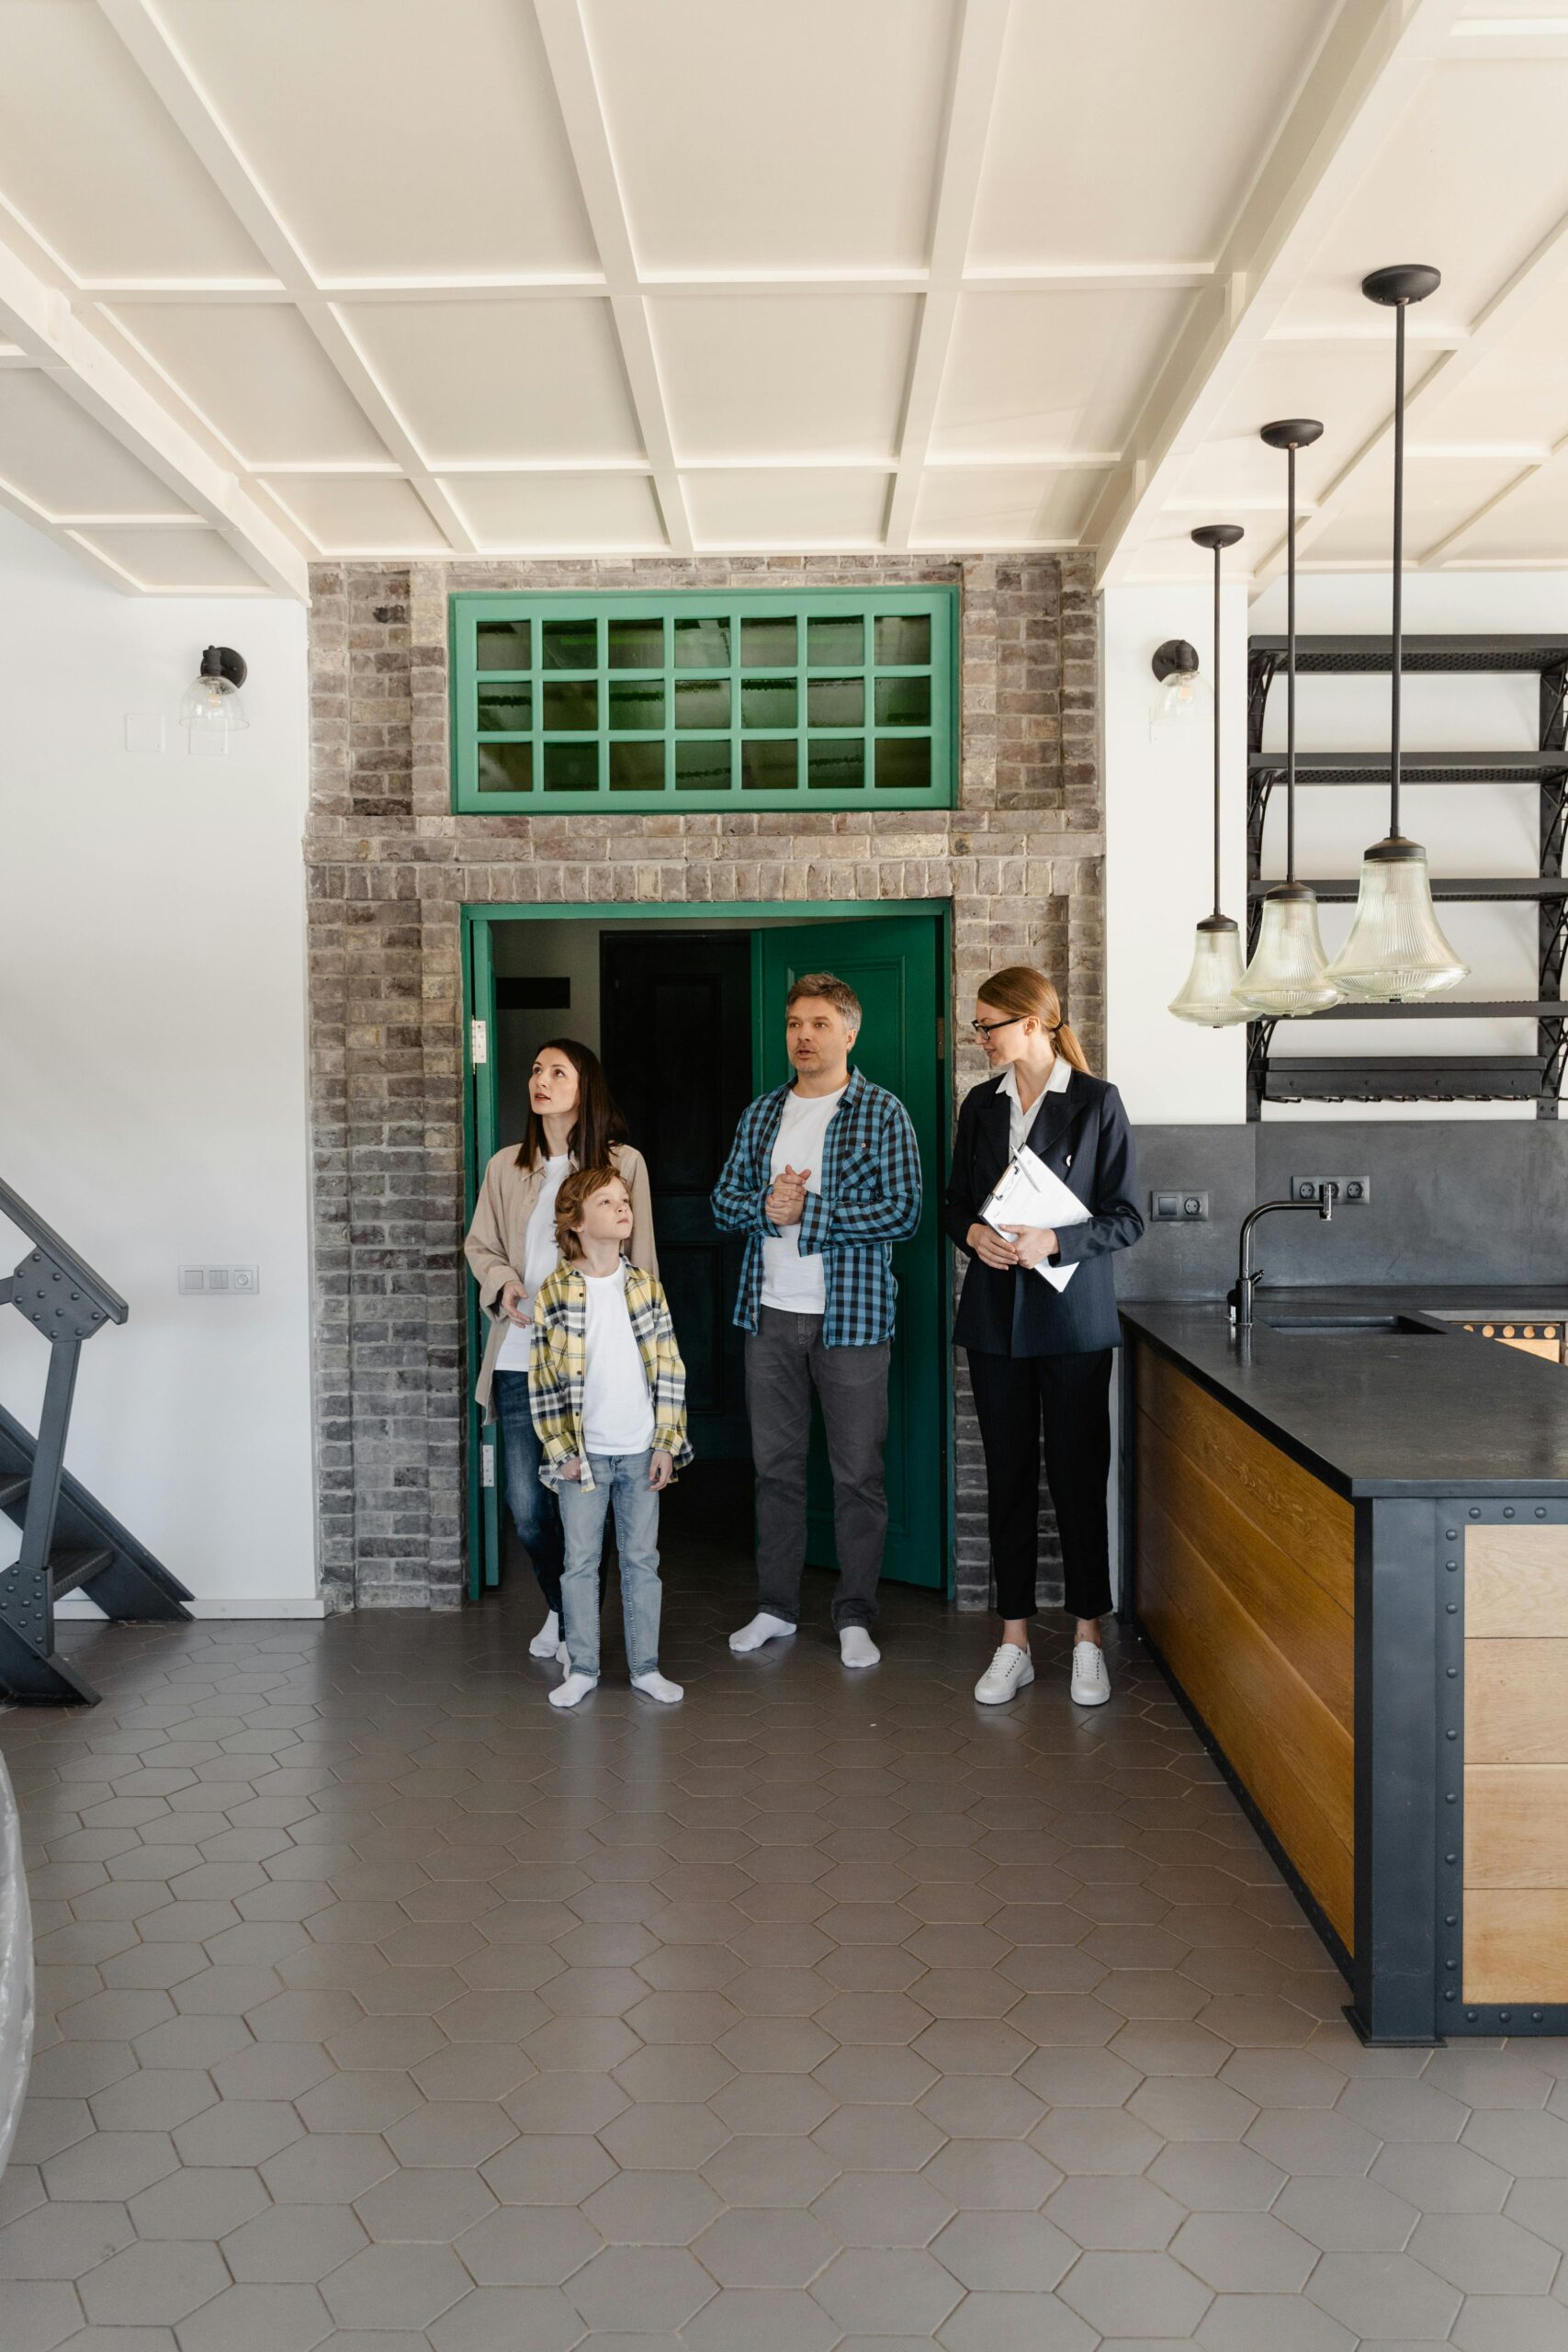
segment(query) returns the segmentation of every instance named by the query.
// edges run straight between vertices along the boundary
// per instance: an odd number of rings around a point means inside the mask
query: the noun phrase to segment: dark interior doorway
[[[601,1054],[609,1085],[647,1161],[656,1212],[660,1268],[686,1365],[688,1414],[693,1444],[700,1460],[748,1458],[742,1337],[731,1319],[743,1252],[742,1238],[716,1231],[709,1204],[739,1116],[752,1096],[751,942],[743,933],[606,933],[601,940]]]

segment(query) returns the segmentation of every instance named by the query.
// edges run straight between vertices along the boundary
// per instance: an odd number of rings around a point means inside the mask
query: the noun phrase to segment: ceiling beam
[[[1130,437],[1129,455],[1093,507],[1084,531],[1085,544],[1100,548],[1101,584],[1124,582],[1159,523],[1191,454],[1207,437],[1352,191],[1446,43],[1463,0],[1345,0],[1218,259],[1213,291],[1199,296]]]
[[[683,555],[694,551],[694,537],[674,453],[668,410],[630,232],[626,201],[620,183],[580,0],[535,0],[535,9],[570,153],[603,269],[632,405],[653,478],[654,491],[671,550]]]
[[[886,542],[890,550],[908,549],[921,480],[930,448],[942,381],[956,328],[961,286],[973,227],[988,132],[998,89],[1010,0],[964,0],[954,39],[947,117],[931,227],[929,280],[917,325],[898,447],[897,464],[888,500]]]
[[[414,490],[455,552],[474,552],[472,537],[303,254],[184,57],[148,0],[96,0],[100,10],[294,304],[374,431],[398,459]]]
[[[309,600],[306,560],[291,538],[265,514],[234,473],[222,467],[74,313],[66,296],[39,280],[17,255],[0,244],[0,330],[42,368],[60,389],[224,538],[269,588],[291,597]]]

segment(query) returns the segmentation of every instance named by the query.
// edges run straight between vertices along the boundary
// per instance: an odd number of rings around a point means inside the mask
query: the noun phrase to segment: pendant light
[[[1345,944],[1326,969],[1344,997],[1361,1002],[1418,1001],[1459,983],[1469,970],[1443,935],[1434,907],[1426,850],[1400,832],[1404,443],[1406,308],[1430,295],[1441,281],[1437,268],[1407,264],[1381,269],[1362,280],[1362,292],[1370,300],[1395,309],[1395,393],[1393,417],[1393,483],[1391,673],[1390,817],[1388,835],[1364,853],[1355,919]]]
[[[1339,1001],[1340,991],[1326,974],[1315,893],[1295,877],[1296,659],[1296,451],[1318,441],[1324,429],[1320,421],[1302,418],[1271,423],[1259,430],[1265,445],[1286,451],[1288,496],[1287,571],[1287,641],[1286,876],[1264,898],[1257,948],[1237,987],[1237,995],[1252,1013],[1272,1018],[1308,1015]]]
[[[1192,530],[1191,541],[1213,554],[1213,911],[1197,923],[1193,960],[1182,989],[1168,1009],[1175,1017],[1197,1025],[1223,1027],[1248,1019],[1248,1012],[1234,993],[1243,973],[1239,926],[1221,910],[1221,553],[1244,537],[1242,526],[1214,523]]]

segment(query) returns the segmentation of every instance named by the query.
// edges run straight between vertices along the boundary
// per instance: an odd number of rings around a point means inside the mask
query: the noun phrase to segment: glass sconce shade
[[[1304,885],[1286,882],[1271,888],[1264,899],[1257,949],[1236,986],[1237,997],[1251,1013],[1271,1018],[1301,1016],[1318,1012],[1339,1001],[1340,989],[1327,975],[1315,894]]]
[[[1170,639],[1157,648],[1150,664],[1159,689],[1154,699],[1151,716],[1155,725],[1177,724],[1193,718],[1213,701],[1212,690],[1200,670],[1199,656],[1190,641]]]
[[[248,671],[243,659],[226,648],[208,647],[203,652],[199,673],[183,695],[178,720],[187,730],[191,751],[222,752],[231,734],[249,728],[249,720],[241,689]]]
[[[1363,858],[1355,921],[1344,946],[1327,967],[1327,976],[1344,997],[1359,1002],[1419,1001],[1455,985],[1466,976],[1470,967],[1457,956],[1441,931],[1433,902],[1426,850],[1403,836],[1393,835],[1369,848]]]
[[[1235,994],[1243,974],[1239,928],[1234,921],[1223,915],[1212,915],[1197,923],[1193,959],[1183,987],[1168,1009],[1176,1017],[1192,1024],[1216,1028],[1232,1025],[1249,1019],[1248,1008]]]

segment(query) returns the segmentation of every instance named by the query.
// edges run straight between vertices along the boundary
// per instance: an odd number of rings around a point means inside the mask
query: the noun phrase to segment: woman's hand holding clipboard
[[[1089,1210],[1026,1144],[1021,1145],[979,1212],[982,1221],[1010,1238],[1021,1228],[1056,1228],[1089,1221]],[[1056,1267],[1042,1260],[1035,1269],[1057,1292],[1064,1292],[1077,1270],[1076,1264]]]

